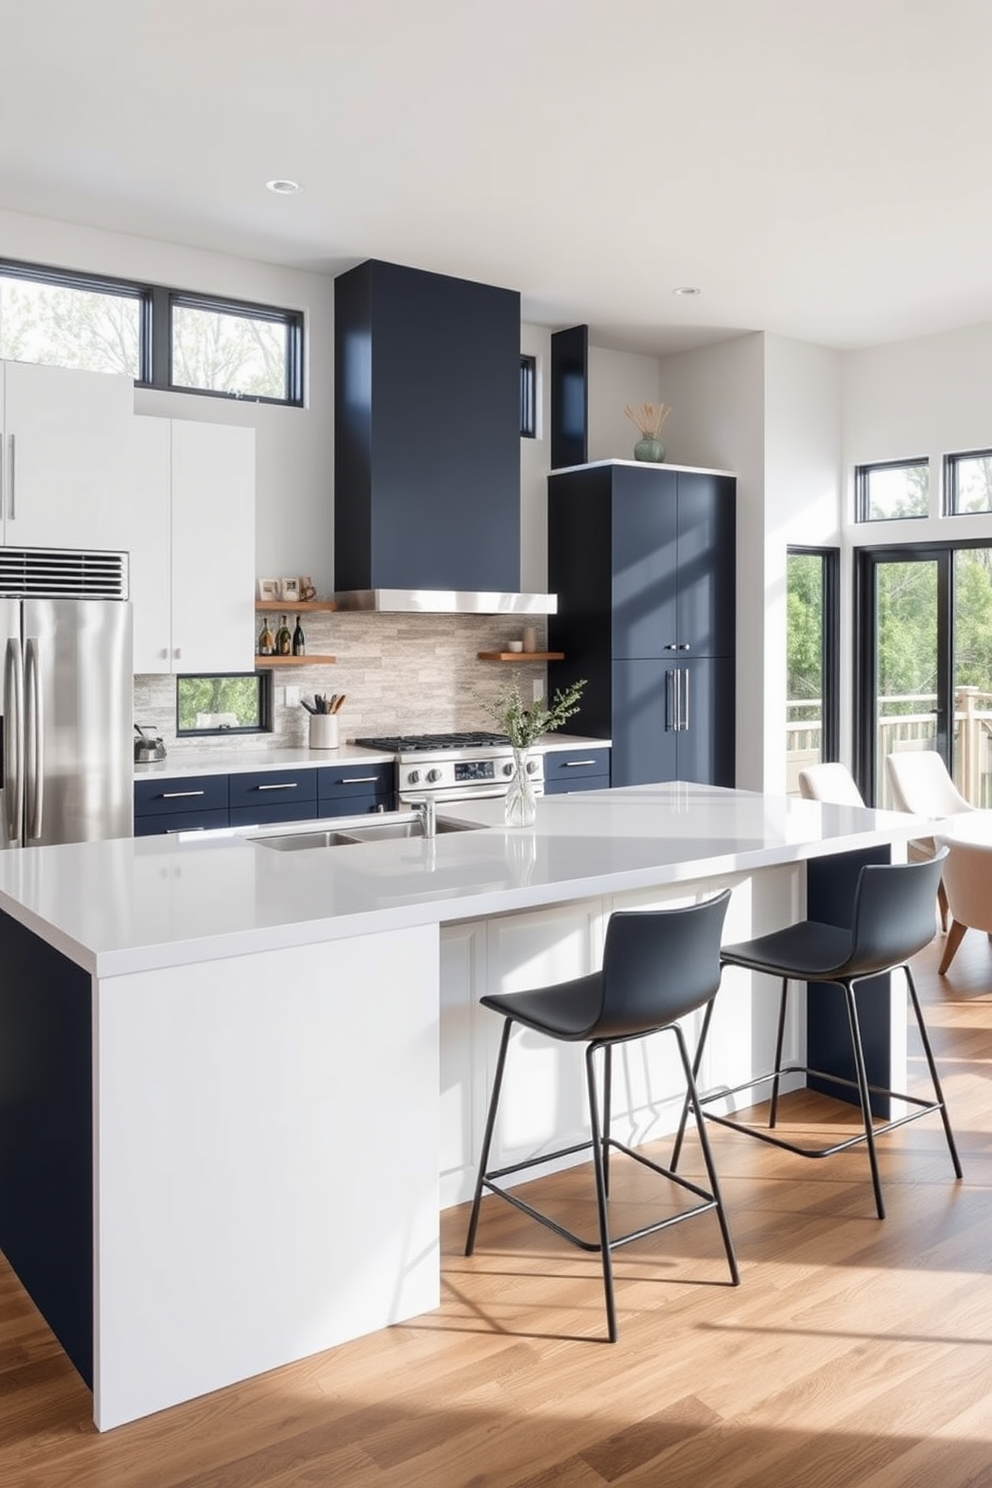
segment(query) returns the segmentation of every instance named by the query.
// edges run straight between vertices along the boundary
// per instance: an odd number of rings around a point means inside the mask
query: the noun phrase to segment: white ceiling
[[[588,322],[593,344],[658,353],[758,328],[834,347],[862,347],[992,319],[992,205],[987,162],[992,136],[992,4],[985,0],[486,0],[0,0],[0,207],[334,274],[371,256],[520,289],[525,319],[555,327]],[[299,179],[304,193],[283,199],[263,189],[273,176]],[[696,299],[675,299],[671,289],[688,283],[703,290]]]

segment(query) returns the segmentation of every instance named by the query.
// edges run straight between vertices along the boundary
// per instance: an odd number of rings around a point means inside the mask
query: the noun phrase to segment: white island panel
[[[94,1387],[96,1424],[103,1430],[433,1308],[439,1297],[437,930],[425,927],[342,942],[330,962],[324,950],[308,947],[189,966],[183,973],[145,972],[101,981],[95,996],[95,1316]]]

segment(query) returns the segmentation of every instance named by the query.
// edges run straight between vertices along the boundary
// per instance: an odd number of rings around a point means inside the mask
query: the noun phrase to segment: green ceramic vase
[[[662,463],[665,459],[665,447],[659,439],[648,434],[640,438],[635,445],[633,453],[636,460],[655,463]]]

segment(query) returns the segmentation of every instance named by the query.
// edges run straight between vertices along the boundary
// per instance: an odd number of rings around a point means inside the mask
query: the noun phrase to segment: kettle
[[[137,736],[134,741],[134,763],[145,763],[164,759],[166,755],[166,750],[161,737],[150,738],[141,726],[135,723],[134,728]]]

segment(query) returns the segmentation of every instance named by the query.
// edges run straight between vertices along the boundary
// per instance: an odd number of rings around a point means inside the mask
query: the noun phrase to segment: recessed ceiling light
[[[688,286],[681,286],[673,289],[673,295],[679,297],[691,297],[700,295],[701,291],[698,287]]]
[[[274,193],[287,195],[299,193],[302,188],[298,182],[287,179],[276,179],[271,180],[266,183],[267,188]]]

